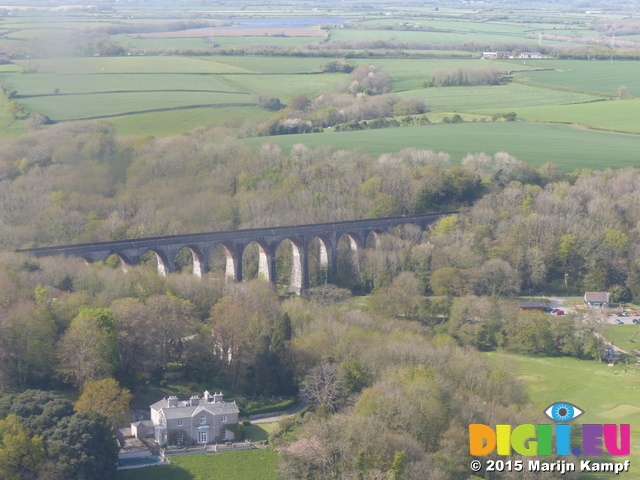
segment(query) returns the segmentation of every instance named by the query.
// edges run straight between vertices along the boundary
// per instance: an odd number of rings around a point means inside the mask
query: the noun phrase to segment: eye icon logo
[[[555,421],[560,422],[571,421],[583,414],[584,412],[576,406],[566,402],[559,402],[551,405],[546,409],[544,413],[550,418]]]

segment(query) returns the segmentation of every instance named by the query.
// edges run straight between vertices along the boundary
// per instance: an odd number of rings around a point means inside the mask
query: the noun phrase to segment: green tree
[[[0,477],[4,480],[23,480],[34,478],[34,474],[45,459],[45,453],[43,444],[43,440],[41,436],[31,436],[28,428],[19,421],[19,417],[11,413],[6,419],[0,421]]]
[[[286,343],[292,339],[292,327],[290,318],[288,313],[284,313],[278,320],[275,325],[270,344],[270,353],[271,353],[277,356],[282,356],[285,350]]]
[[[72,322],[70,327],[59,342],[58,351],[60,361],[59,370],[64,379],[73,383],[78,386],[82,386],[86,382],[108,377],[113,373],[114,367],[112,362],[113,344],[107,332],[101,327],[98,319],[86,314],[79,314]]]
[[[432,292],[436,295],[445,295],[448,297],[458,296],[464,294],[466,289],[466,281],[460,269],[453,267],[444,267],[434,271],[431,276],[429,281]]]
[[[19,103],[14,100],[8,103],[5,108],[5,113],[11,116],[14,121],[17,117],[22,117],[26,115],[26,111],[24,107]]]
[[[129,390],[121,387],[115,379],[111,378],[107,378],[101,380],[86,382],[83,387],[82,395],[78,399],[74,407],[76,411],[89,413],[94,412],[98,413],[108,418],[114,427],[125,424],[129,419],[129,407],[133,396]]]

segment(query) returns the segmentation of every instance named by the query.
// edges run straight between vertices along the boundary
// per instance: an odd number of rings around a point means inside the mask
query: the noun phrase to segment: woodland
[[[551,164],[535,169],[507,154],[471,154],[453,166],[447,154],[409,149],[375,158],[360,150],[309,149],[299,144],[287,156],[273,143],[252,149],[233,139],[221,140],[221,128],[166,139],[117,137],[106,122],[59,125],[3,142],[0,221],[3,252],[0,256],[0,388],[7,393],[33,389],[80,391],[87,383],[113,377],[136,395],[174,371],[193,383],[193,389],[220,387],[243,399],[299,396],[314,404],[313,412],[274,433],[271,443],[280,453],[277,469],[281,478],[426,478],[468,478],[465,424],[544,421],[530,406],[521,384],[479,352],[497,350],[599,359],[602,349],[602,320],[579,321],[571,316],[552,318],[518,311],[507,297],[522,294],[573,294],[587,290],[610,290],[619,302],[638,298],[640,281],[637,255],[639,174],[635,169],[563,172]],[[124,272],[116,262],[88,265],[75,258],[33,258],[12,252],[15,248],[184,233],[440,211],[458,210],[425,230],[403,226],[356,257],[342,244],[338,276],[325,285],[317,273],[306,297],[282,295],[283,289],[256,278],[240,284],[226,282],[220,268],[199,279],[190,273],[187,255],[177,273],[159,277],[153,258]],[[64,478],[65,466],[52,452],[26,466],[21,478]],[[53,439],[29,424],[24,414],[25,436],[54,453]],[[290,248],[278,250],[280,266],[286,267]],[[285,434],[294,427],[297,441]]]

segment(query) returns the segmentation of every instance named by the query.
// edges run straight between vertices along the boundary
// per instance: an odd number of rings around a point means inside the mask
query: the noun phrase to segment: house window
[[[227,421],[227,416],[221,416],[221,423],[226,423]]]
[[[176,443],[178,444],[182,444],[184,441],[184,434],[182,433],[178,433],[176,439]]]
[[[178,420],[177,425],[180,427],[184,426],[183,425],[183,420]]]
[[[205,416],[201,416],[200,419],[200,424],[203,425],[206,423],[206,418]]]
[[[198,443],[207,443],[208,439],[207,431],[200,431],[198,434]]]

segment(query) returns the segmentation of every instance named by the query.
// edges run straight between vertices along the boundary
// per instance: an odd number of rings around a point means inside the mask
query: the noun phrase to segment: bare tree
[[[311,369],[301,387],[300,391],[302,398],[318,406],[320,410],[335,412],[343,401],[345,393],[345,387],[342,380],[342,374],[338,365],[334,363],[322,363]]]

